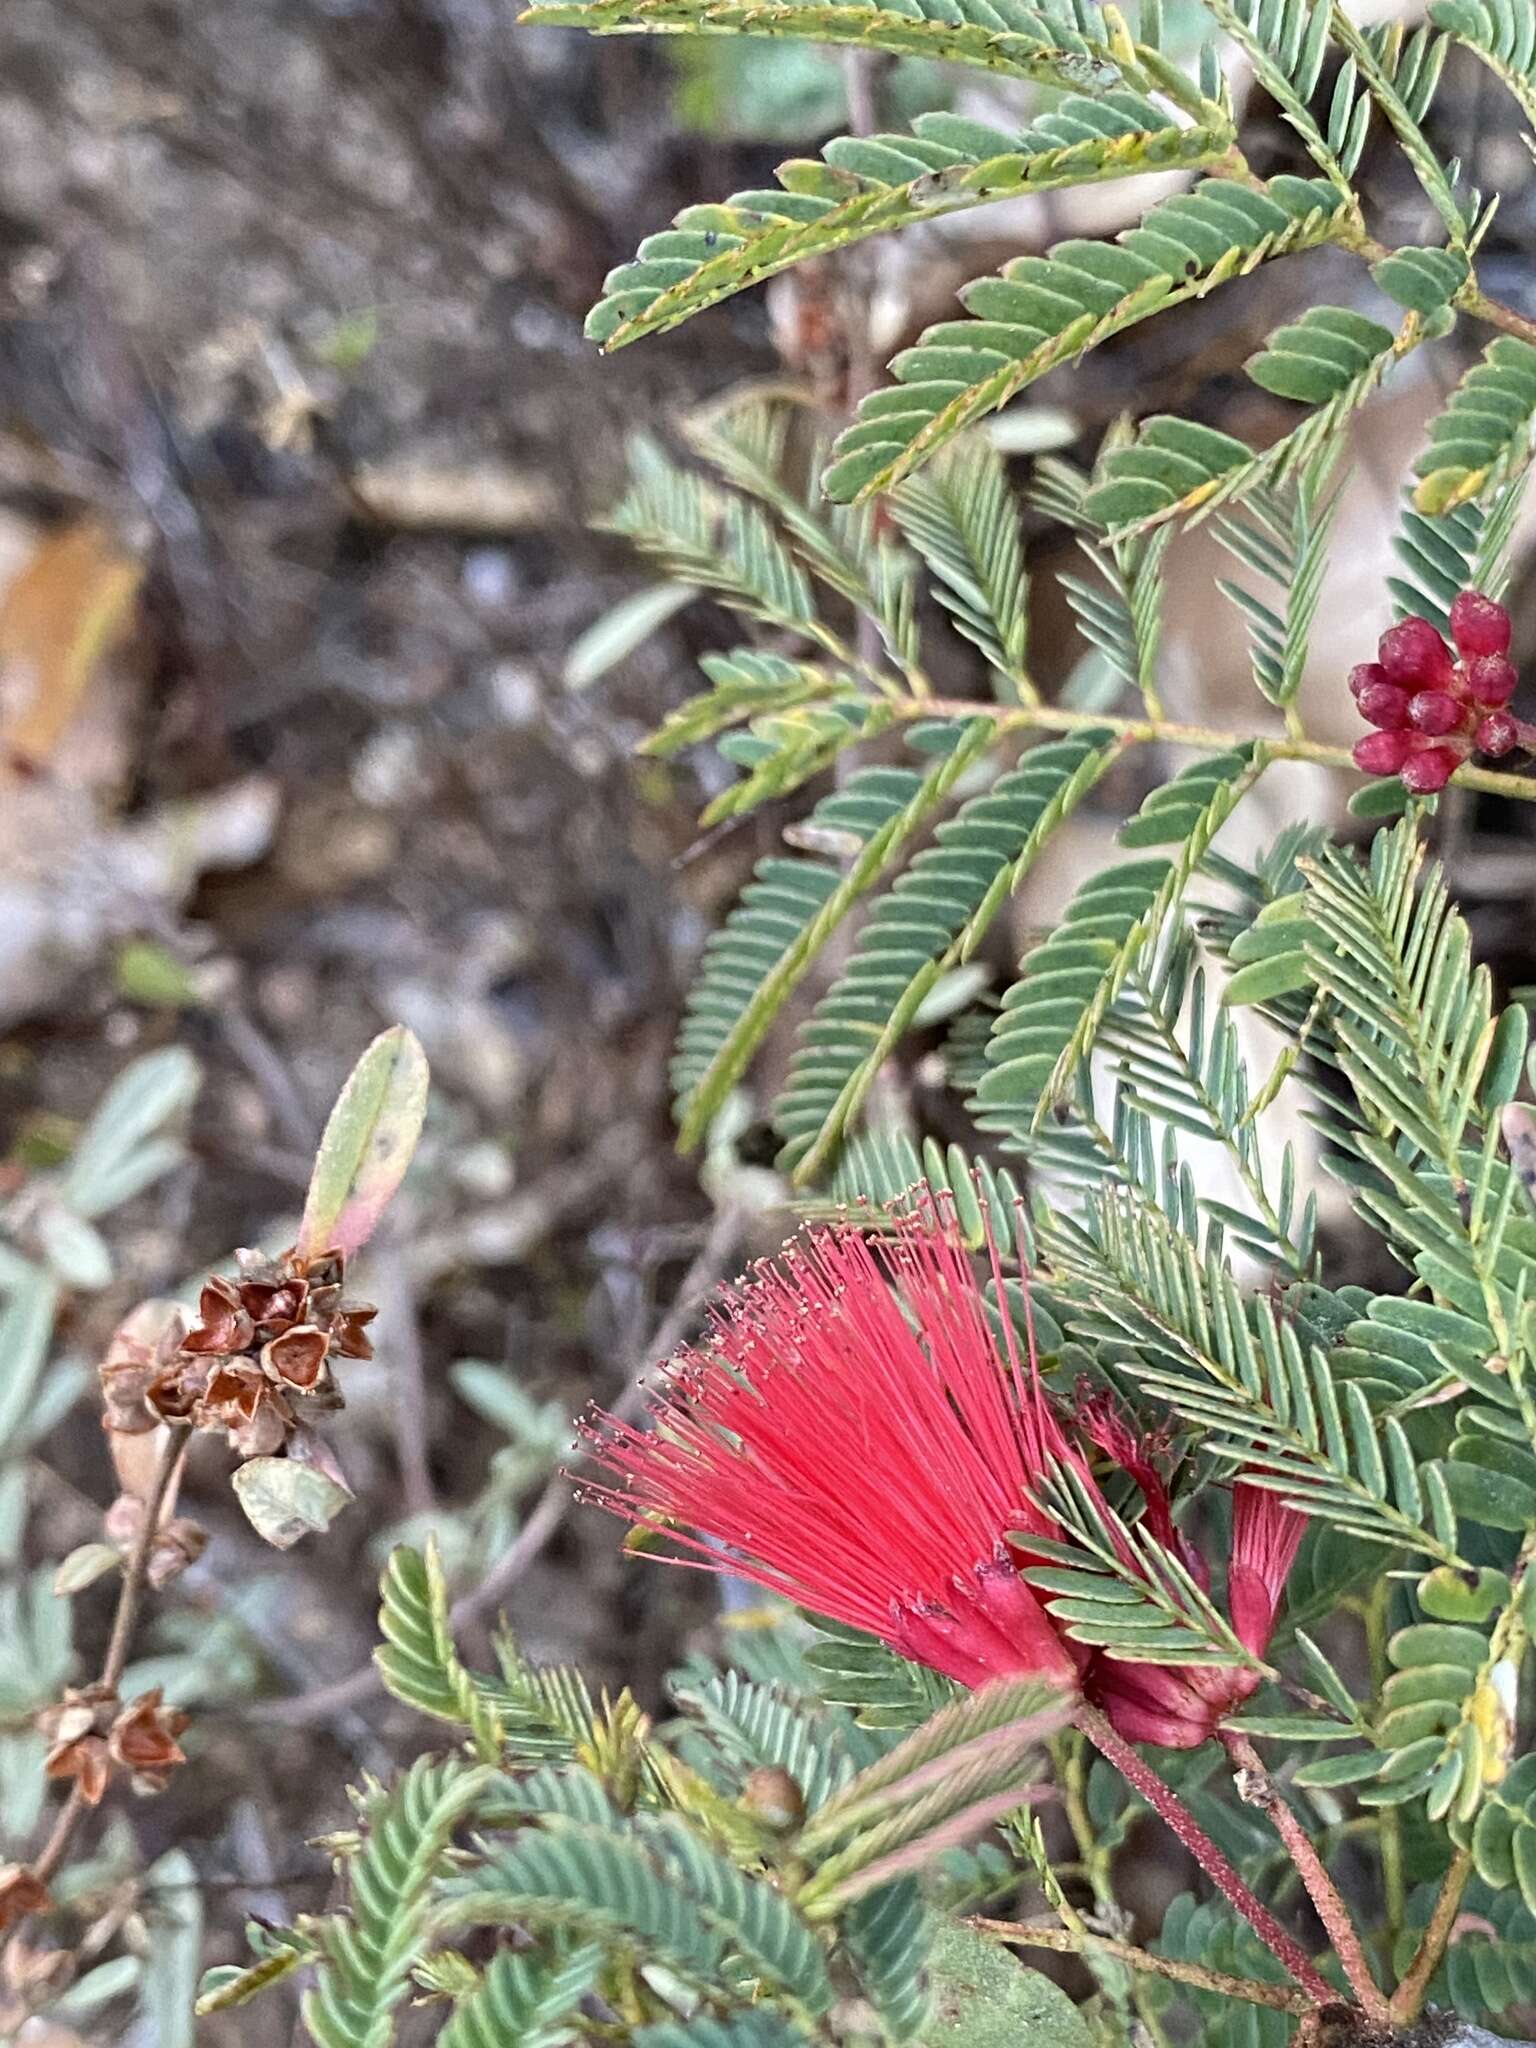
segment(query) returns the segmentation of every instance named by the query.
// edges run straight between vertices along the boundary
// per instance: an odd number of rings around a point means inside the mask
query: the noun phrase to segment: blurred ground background
[[[23,1202],[130,1059],[176,1043],[202,1066],[186,1161],[106,1222],[114,1269],[69,1293],[58,1345],[89,1361],[134,1300],[178,1287],[241,1243],[283,1243],[323,1114],[353,1057],[384,1022],[410,1023],[430,1052],[437,1086],[420,1168],[357,1287],[382,1305],[379,1363],[352,1370],[337,1439],[359,1500],[326,1538],[276,1558],[232,1510],[222,1450],[200,1442],[184,1502],[213,1540],[145,1633],[144,1654],[196,1712],[192,1764],[166,1798],[131,1813],[122,1866],[181,1842],[205,1883],[205,1961],[238,1956],[243,1915],[318,1908],[330,1875],[305,1838],[344,1821],[343,1778],[411,1754],[424,1729],[351,1675],[367,1664],[379,1564],[393,1534],[436,1520],[462,1587],[496,1591],[528,1647],[656,1700],[658,1676],[709,1624],[709,1588],[621,1562],[610,1524],[540,1494],[579,1405],[621,1388],[684,1295],[784,1232],[782,1215],[718,1213],[670,1142],[665,1057],[699,944],[785,819],[767,816],[687,857],[714,765],[637,766],[634,743],[691,686],[690,657],[733,629],[696,607],[586,692],[563,679],[571,642],[644,577],[621,545],[589,527],[621,485],[624,437],[753,377],[809,374],[834,404],[842,366],[793,286],[741,298],[676,335],[602,361],[579,331],[605,271],[686,200],[731,192],[844,125],[842,68],[815,55],[513,33],[513,0],[10,0],[0,17],[0,590],[0,1200]],[[1263,441],[1287,416],[1238,374],[1263,330],[1308,299],[1368,293],[1359,273],[1325,257],[1289,266],[1144,332],[1042,395],[1087,453],[1123,405],[1180,407]],[[1403,464],[1459,360],[1442,349],[1433,372],[1372,412],[1309,697],[1318,732],[1351,738],[1341,679],[1384,621],[1385,542]],[[959,278],[1083,226],[1112,232],[1128,200],[1112,189],[968,227],[964,251],[935,232],[878,257],[868,293],[885,353],[944,309]],[[1535,979],[1528,821],[1464,803],[1447,807],[1447,847],[1484,949],[1507,987]],[[4,1537],[15,1574],[93,1538],[112,1485],[88,1389],[48,1432]],[[1533,311],[1531,164],[1485,76],[1452,65],[1440,119],[1504,203],[1486,262],[1490,288]],[[1191,548],[1179,567],[1169,651],[1178,706],[1232,724],[1252,703],[1238,641],[1214,637],[1207,558]],[[1043,664],[1064,675],[1076,652],[1048,583],[1061,543],[1039,538]],[[1122,779],[1073,835],[1071,886],[1139,790]],[[1418,193],[1376,173],[1383,236],[1431,239]],[[292,2014],[267,2005],[207,2027],[218,2043],[286,2040]],[[156,2037],[115,2007],[43,2041]],[[82,1661],[98,1655],[110,1603],[101,1587],[76,1602]],[[1258,164],[1290,163],[1286,132],[1257,104]],[[933,77],[883,79],[889,113],[932,96]],[[1344,793],[1295,781],[1285,803],[1314,813]],[[997,965],[1049,906],[1032,900]],[[1520,606],[1516,652],[1531,659],[1536,631]]]

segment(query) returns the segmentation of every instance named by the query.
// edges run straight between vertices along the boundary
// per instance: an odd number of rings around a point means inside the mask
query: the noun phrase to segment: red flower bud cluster
[[[1422,795],[1439,791],[1473,750],[1498,759],[1527,741],[1528,729],[1506,709],[1519,679],[1508,657],[1512,622],[1505,608],[1476,590],[1464,590],[1455,598],[1449,615],[1454,651],[1428,620],[1414,615],[1389,628],[1380,638],[1377,661],[1356,665],[1348,682],[1363,717],[1377,729],[1358,742],[1352,753],[1357,766],[1371,775],[1398,775],[1409,792]]]

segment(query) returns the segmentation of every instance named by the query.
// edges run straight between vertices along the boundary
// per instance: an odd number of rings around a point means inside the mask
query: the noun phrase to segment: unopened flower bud
[[[1458,755],[1449,748],[1433,747],[1416,753],[1403,763],[1400,773],[1404,786],[1413,794],[1426,795],[1436,793],[1445,787],[1459,763]]]
[[[805,1815],[805,1799],[800,1785],[788,1770],[776,1766],[764,1766],[753,1769],[744,1780],[741,1804],[752,1815],[777,1831],[787,1832],[799,1825]]]
[[[1505,711],[1493,711],[1481,720],[1475,731],[1475,743],[1478,749],[1492,758],[1501,758],[1512,750],[1518,740],[1518,729],[1515,719]]]
[[[1373,685],[1386,684],[1389,680],[1385,670],[1376,661],[1354,665],[1349,674],[1348,684],[1351,694],[1358,700],[1365,690]]]
[[[1390,680],[1401,685],[1419,688],[1444,688],[1449,686],[1454,664],[1451,652],[1433,625],[1426,619],[1416,616],[1400,621],[1380,637],[1378,659]]]
[[[1518,676],[1514,666],[1501,654],[1490,654],[1469,660],[1465,666],[1467,692],[1474,702],[1492,708],[1498,708],[1508,703],[1517,686]]]
[[[1371,724],[1385,730],[1399,730],[1408,723],[1413,705],[1420,701],[1418,697],[1411,697],[1406,689],[1390,681],[1368,684],[1360,693],[1357,699],[1362,716]]]
[[[1506,608],[1476,590],[1463,590],[1453,601],[1450,611],[1451,632],[1459,652],[1464,656],[1502,656],[1507,652],[1511,639],[1511,618]]]
[[[1357,767],[1367,774],[1385,776],[1396,774],[1408,758],[1412,744],[1411,735],[1405,731],[1379,731],[1368,734],[1355,745],[1352,757]]]
[[[1438,738],[1453,731],[1462,723],[1463,707],[1449,691],[1426,690],[1413,695],[1408,708],[1409,722],[1417,731]]]

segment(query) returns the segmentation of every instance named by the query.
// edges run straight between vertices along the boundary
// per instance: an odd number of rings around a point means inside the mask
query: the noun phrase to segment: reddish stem
[[[1388,2020],[1388,2004],[1374,1978],[1359,1937],[1344,1901],[1328,1875],[1315,1846],[1273,1782],[1249,1739],[1237,1730],[1224,1730],[1219,1736],[1240,1775],[1238,1782],[1240,1796],[1266,1813],[1281,1837],[1363,2011],[1374,2023],[1383,2024]]]
[[[1338,1994],[1319,1973],[1299,1943],[1249,1889],[1227,1859],[1172,1790],[1115,1731],[1100,1710],[1086,1705],[1078,1709],[1074,1722],[1151,1808],[1164,1820],[1227,1901],[1250,1923],[1261,1939],[1308,1995],[1319,2005],[1338,2004]]]

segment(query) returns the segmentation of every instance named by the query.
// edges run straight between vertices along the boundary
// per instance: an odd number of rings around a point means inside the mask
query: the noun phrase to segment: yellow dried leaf
[[[125,554],[102,524],[87,517],[46,535],[0,599],[0,745],[11,762],[30,769],[46,762],[67,730],[100,660],[123,635],[142,576],[141,565]]]

